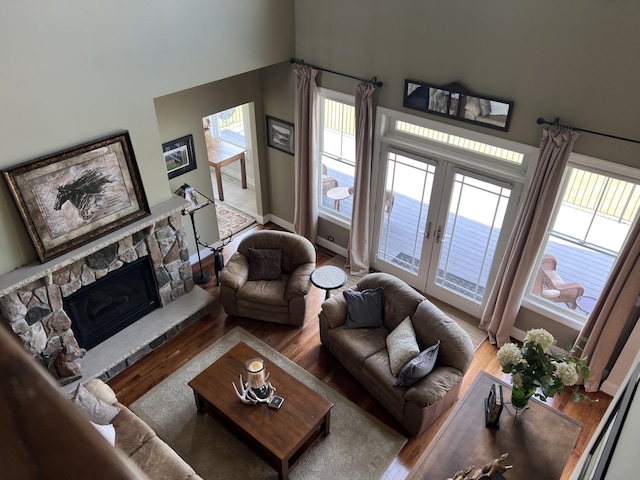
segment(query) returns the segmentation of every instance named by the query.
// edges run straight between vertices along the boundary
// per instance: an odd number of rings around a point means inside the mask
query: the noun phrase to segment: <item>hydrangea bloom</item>
[[[563,385],[567,386],[571,386],[575,384],[578,380],[578,373],[576,368],[574,364],[563,363],[556,364],[556,375]]]
[[[524,339],[524,343],[533,343],[539,345],[542,349],[543,352],[545,352],[552,346],[554,341],[554,337],[548,332],[544,329],[532,329],[527,332]]]
[[[502,367],[509,365],[518,365],[522,360],[522,353],[520,349],[516,344],[512,343],[506,343],[498,350],[497,357]]]
[[[522,374],[520,373],[513,373],[512,376],[512,386],[515,388],[522,388],[523,386],[523,381]]]

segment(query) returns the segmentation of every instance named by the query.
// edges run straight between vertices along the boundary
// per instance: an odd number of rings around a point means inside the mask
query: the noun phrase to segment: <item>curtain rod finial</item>
[[[546,123],[544,119],[545,118],[539,117],[538,117],[536,121],[536,122],[538,125],[542,125],[542,124]]]

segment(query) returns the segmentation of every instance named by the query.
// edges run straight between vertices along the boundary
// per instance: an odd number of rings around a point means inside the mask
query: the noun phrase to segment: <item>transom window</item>
[[[331,218],[350,224],[353,206],[354,181],[355,171],[355,110],[353,97],[324,89],[319,89],[318,119],[318,139],[320,166],[319,210]]]

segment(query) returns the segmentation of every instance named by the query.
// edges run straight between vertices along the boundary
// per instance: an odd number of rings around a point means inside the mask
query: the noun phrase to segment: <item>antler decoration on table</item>
[[[267,403],[272,399],[275,393],[276,389],[267,381],[269,377],[270,371],[266,376],[265,380],[265,384],[268,389],[269,394],[265,399],[261,398],[255,395],[253,391],[248,382],[244,382],[241,373],[240,376],[240,390],[233,381],[232,384],[236,393],[236,394],[241,401],[246,404],[254,405],[258,403],[258,402]]]

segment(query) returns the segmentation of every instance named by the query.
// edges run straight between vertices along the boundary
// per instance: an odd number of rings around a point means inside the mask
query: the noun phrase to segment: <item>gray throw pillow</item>
[[[344,329],[363,328],[376,328],[383,325],[384,313],[384,294],[382,286],[377,288],[358,291],[349,289],[344,291],[343,295],[347,303],[347,318],[344,325]]]
[[[249,254],[249,269],[248,280],[252,281],[261,280],[280,280],[282,274],[281,263],[282,249],[256,249],[250,248],[248,252]]]
[[[109,425],[115,417],[120,412],[120,408],[109,404],[99,399],[85,388],[81,383],[76,390],[72,400],[77,407],[86,414],[89,420],[94,423],[101,425]]]
[[[433,369],[436,363],[440,342],[439,340],[436,344],[426,349],[410,361],[401,369],[395,384],[397,386],[411,386],[429,374]]]

